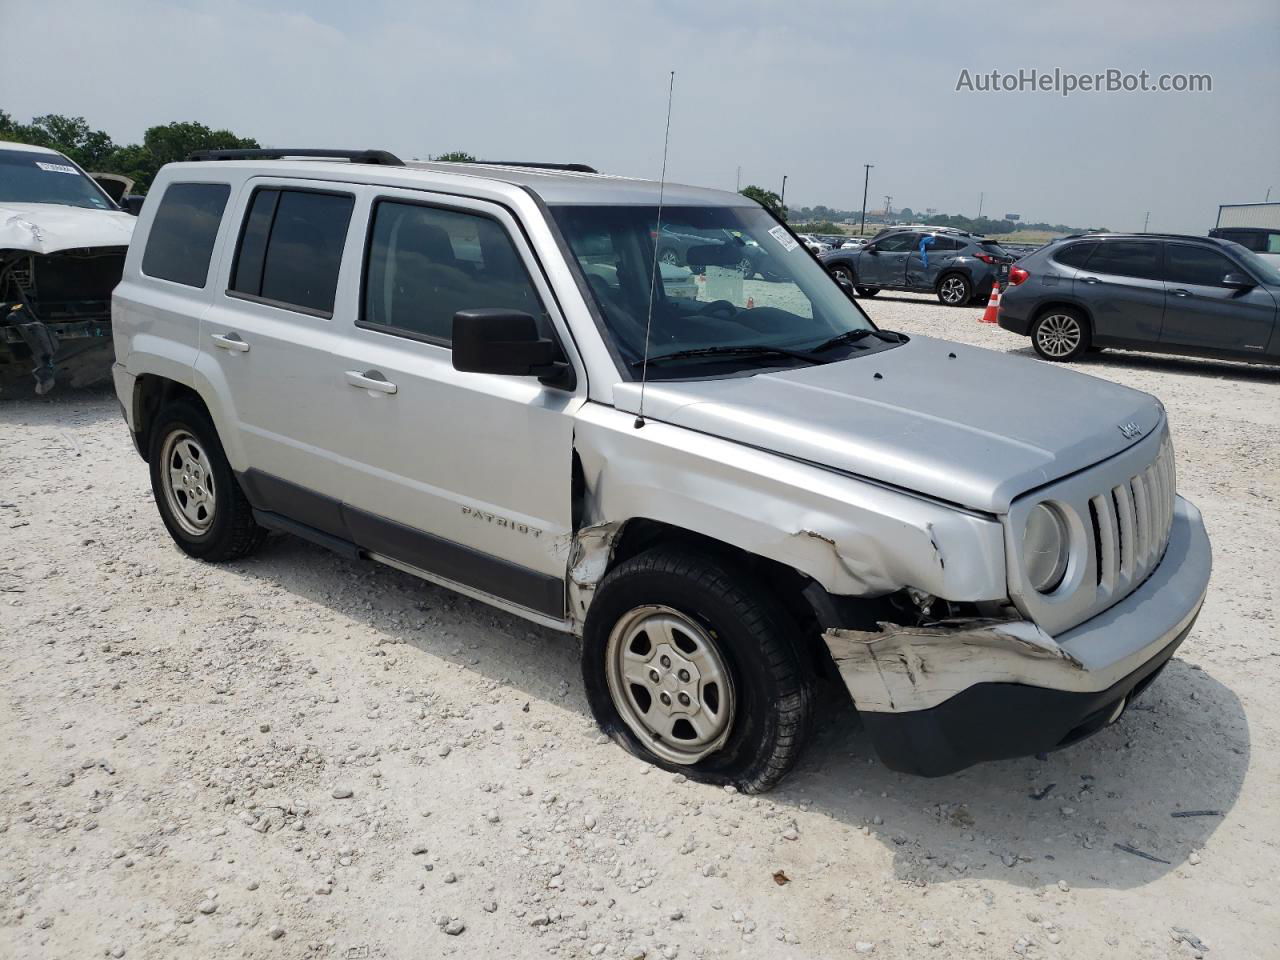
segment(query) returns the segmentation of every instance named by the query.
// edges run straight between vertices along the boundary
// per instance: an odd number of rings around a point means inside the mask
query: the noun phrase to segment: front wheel
[[[942,279],[938,285],[936,293],[940,302],[948,306],[962,306],[968,304],[973,295],[972,287],[967,278],[959,274],[949,274]]]
[[[881,292],[881,288],[864,286],[856,286],[855,290],[859,296],[869,298],[874,297]]]
[[[748,257],[744,256],[740,261],[738,265],[738,270],[742,275],[745,280],[750,280],[756,275],[756,267],[752,260]]]
[[[1039,356],[1046,360],[1060,362],[1076,360],[1091,348],[1089,323],[1077,310],[1062,308],[1048,311],[1037,319],[1030,330],[1033,347]]]
[[[596,592],[585,626],[582,667],[588,700],[601,728],[628,751],[664,769],[712,783],[733,785],[747,793],[771,789],[794,766],[808,737],[812,699],[812,674],[798,647],[799,628],[785,611],[749,573],[723,558],[684,547],[657,547],[625,561],[607,575]]]

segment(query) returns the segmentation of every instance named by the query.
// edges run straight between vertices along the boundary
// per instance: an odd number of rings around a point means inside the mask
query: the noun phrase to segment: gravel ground
[[[1216,574],[1199,625],[1165,673],[1119,725],[1050,758],[993,763],[935,781],[885,771],[836,690],[826,692],[818,738],[782,789],[747,798],[652,771],[596,735],[580,690],[575,642],[389,570],[354,564],[285,537],[246,562],[215,568],[186,559],[168,540],[110,394],[61,392],[50,400],[0,403],[0,956],[201,958],[656,957],[1274,957],[1280,954],[1277,633],[1275,606],[1280,553],[1280,375],[1275,370],[1104,352],[1079,369],[1157,393],[1174,422],[1181,490],[1203,508],[1215,544]],[[928,298],[884,295],[865,304],[883,326],[1031,356],[1027,341],[977,323],[980,309],[944,309]]]

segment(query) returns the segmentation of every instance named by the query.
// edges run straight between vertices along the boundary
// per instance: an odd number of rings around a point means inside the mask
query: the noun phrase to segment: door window
[[[263,188],[255,191],[242,231],[229,292],[325,317],[332,315],[341,260],[354,200],[351,195],[287,189]]]
[[[173,183],[167,187],[161,199],[149,233],[142,263],[142,274],[202,289],[206,285],[212,252],[230,190],[229,184],[211,183]]]
[[[875,243],[875,248],[883,253],[894,252],[903,252],[913,250],[918,246],[918,235],[911,233],[906,233],[889,236]]]
[[[1098,241],[1085,241],[1066,245],[1053,254],[1053,259],[1060,264],[1077,269],[1083,269],[1088,261],[1090,256],[1099,245]]]
[[[1128,241],[1119,240],[1102,242],[1088,261],[1088,272],[1146,279],[1158,279],[1160,275],[1160,244],[1150,241]]]
[[[361,324],[446,345],[451,344],[453,316],[457,311],[488,308],[505,309],[527,313],[549,325],[539,297],[508,233],[499,223],[486,215],[381,199],[374,207],[367,252]]]
[[[1241,269],[1226,257],[1214,250],[1194,245],[1174,243],[1166,246],[1165,280],[1177,284],[1212,286],[1221,286],[1223,277],[1229,273],[1240,273]]]

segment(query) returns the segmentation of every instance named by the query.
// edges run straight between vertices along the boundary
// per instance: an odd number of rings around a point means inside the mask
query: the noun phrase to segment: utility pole
[[[1150,216],[1149,210],[1145,215],[1144,220],[1144,226],[1142,232],[1145,233],[1148,231],[1149,220]]]
[[[735,184],[735,192],[740,192],[741,186],[741,168],[740,164],[737,168],[737,172]]]
[[[862,203],[862,207],[860,231],[860,236],[865,235],[865,227],[869,178],[869,171],[875,165],[869,164],[864,164],[864,194]]]
[[[783,175],[782,180],[780,199],[780,205],[785,212],[785,192],[787,180],[787,175]]]
[[[1267,190],[1264,202],[1269,202],[1270,195],[1272,187],[1271,189],[1270,185]]]
[[[982,216],[982,212],[984,203],[985,193],[980,191],[980,199],[977,217],[980,220]]]
[[[889,223],[892,211],[891,202],[893,198],[889,195],[885,195],[885,207],[884,216],[886,225]]]

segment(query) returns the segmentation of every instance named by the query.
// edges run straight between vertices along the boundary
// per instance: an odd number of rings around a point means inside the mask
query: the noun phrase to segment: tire
[[[1087,318],[1079,311],[1073,308],[1051,308],[1042,313],[1033,324],[1030,333],[1033,347],[1040,358],[1053,362],[1069,362],[1077,359],[1091,349],[1091,330]]]
[[[757,272],[753,261],[748,257],[743,256],[738,265],[738,269],[744,280],[749,280],[753,278]]]
[[[730,784],[745,792],[763,792],[775,786],[796,763],[809,736],[813,695],[811,670],[798,647],[800,629],[763,585],[731,560],[674,544],[658,547],[624,561],[604,578],[596,592],[585,626],[582,666],[587,697],[599,727],[627,751],[663,769],[719,785]],[[672,712],[665,713],[658,699],[669,690],[671,698],[691,694],[697,727],[681,718],[679,705],[669,700]],[[624,669],[643,679],[629,684],[621,674]],[[697,669],[692,681],[680,671],[691,664]],[[651,731],[660,727],[668,735],[660,738]]]
[[[847,265],[837,263],[828,268],[831,275],[838,282],[843,278],[847,289],[856,289],[856,278],[852,269]]]
[[[151,432],[148,457],[153,494],[163,522],[177,545],[191,557],[215,563],[235,560],[257,549],[267,532],[254,521],[252,509],[244,495],[227,460],[213,424],[206,412],[190,402],[180,401],[163,408]]]
[[[968,305],[973,295],[972,283],[963,275],[958,273],[949,273],[940,278],[935,291],[940,302],[947,306],[963,306]]]
[[[659,255],[659,261],[666,264],[676,266],[682,265],[680,256],[674,248],[669,247],[662,249]]]
[[[881,288],[876,287],[856,286],[855,290],[859,296],[869,298],[874,297],[881,292]]]

